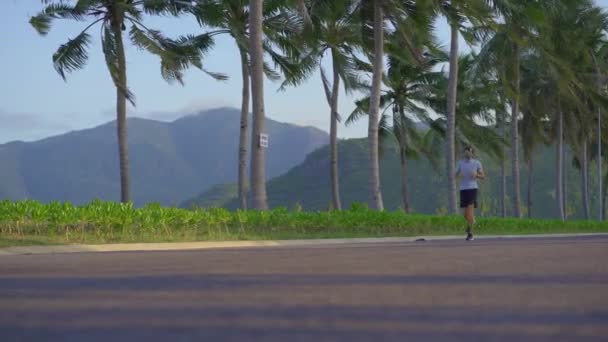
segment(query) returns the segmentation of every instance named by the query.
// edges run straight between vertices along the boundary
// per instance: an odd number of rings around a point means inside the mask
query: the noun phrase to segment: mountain
[[[329,175],[329,151],[326,145],[308,155],[304,162],[294,167],[285,174],[270,180],[267,184],[269,203],[270,207],[282,207],[293,208],[300,205],[306,210],[327,210],[331,202]],[[447,212],[446,180],[442,175],[443,169],[437,170],[425,159],[408,161],[408,180],[410,202],[415,213],[438,214]],[[368,152],[366,139],[340,140],[339,147],[339,165],[342,203],[345,209],[355,202],[368,202],[368,171],[367,164]],[[555,174],[555,156],[554,147],[540,147],[534,156],[533,193],[533,217],[556,218],[556,210],[554,184]],[[401,206],[400,183],[400,170],[398,156],[394,147],[385,150],[381,159],[381,182],[385,208],[389,210],[397,209]],[[481,182],[479,214],[490,216],[500,215],[500,171],[498,163],[482,153],[479,157],[487,174],[487,179]],[[200,206],[220,206],[235,210],[238,206],[235,191],[230,191],[230,186],[219,186],[183,203],[183,207]],[[579,171],[569,164],[567,169],[568,197],[568,211],[572,218],[582,218],[582,208]],[[522,165],[521,176],[522,206],[526,207],[527,181],[527,168]],[[597,194],[593,191],[596,177],[592,168],[591,173],[591,204],[594,211],[597,206]],[[511,178],[507,176],[507,192],[511,186]],[[507,207],[510,212],[511,200],[507,197]],[[510,168],[506,172],[510,176]]]
[[[133,201],[137,205],[153,202],[169,205],[174,205],[218,184],[235,182],[237,178],[237,157],[240,111],[232,108],[219,108],[184,117],[171,122],[163,122],[131,117],[128,121],[128,133]],[[20,200],[28,198],[46,202],[55,200],[85,203],[97,198],[104,200],[119,200],[120,191],[115,121],[94,128],[72,132],[34,142],[16,142],[0,145],[0,199]],[[282,123],[267,119],[266,130],[270,137],[270,145],[267,151],[267,175],[269,179],[284,173],[294,166],[302,162],[307,154],[328,142],[328,135],[319,129]]]

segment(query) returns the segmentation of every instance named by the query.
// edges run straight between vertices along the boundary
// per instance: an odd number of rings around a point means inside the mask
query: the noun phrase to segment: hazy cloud
[[[75,128],[74,114],[52,116],[20,112],[11,112],[0,109],[0,143],[17,140],[30,141],[40,139],[51,135],[65,132]]]
[[[178,119],[182,117],[198,113],[202,111],[223,107],[237,107],[227,101],[220,99],[214,99],[216,100],[196,101],[187,104],[180,108],[173,110],[153,110],[149,111],[130,108],[127,109],[127,117],[137,117],[160,121],[170,122]],[[108,109],[100,113],[101,118],[106,121],[110,121],[115,120],[116,114],[115,109]]]

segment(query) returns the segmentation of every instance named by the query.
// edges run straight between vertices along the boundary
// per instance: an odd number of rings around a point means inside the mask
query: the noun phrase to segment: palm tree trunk
[[[602,142],[601,107],[598,106],[597,111],[597,130],[598,152],[598,180],[599,198],[598,215],[599,221],[602,221],[604,216],[605,210],[605,201],[602,195],[603,188],[602,185]],[[602,75],[601,70],[597,61],[595,54],[590,54],[593,60],[594,66],[596,72],[597,84],[598,90],[602,91],[604,84],[602,81]]]
[[[586,164],[587,164],[586,171],[586,176],[585,192],[584,196],[586,197],[588,204],[589,215],[589,219],[591,219],[591,211],[590,188],[590,170],[591,168],[590,163],[589,142],[587,142],[587,149]]]
[[[568,157],[567,150],[565,142],[565,138],[564,140],[564,145],[562,150],[563,154],[563,159],[562,159],[564,164],[563,167],[562,175],[563,191],[563,200],[564,216],[567,220],[568,216],[568,207],[567,203],[568,189],[567,177],[568,171],[567,163]],[[562,119],[563,121],[563,116]]]
[[[249,65],[247,53],[243,48],[239,48],[241,58],[242,76],[242,98],[240,124],[238,161],[238,191],[240,207],[243,211],[247,209],[247,169],[247,150],[248,128],[248,121],[250,97],[250,86]]]
[[[521,204],[520,185],[519,151],[518,117],[519,113],[519,97],[520,81],[519,50],[516,46],[514,49],[515,57],[514,80],[515,96],[512,102],[511,129],[511,146],[512,168],[513,196],[513,215],[518,218],[521,217],[520,202]]]
[[[513,194],[512,202],[513,208],[513,216],[518,218],[521,217],[520,202],[521,204],[520,185],[519,151],[518,121],[519,103],[517,99],[514,99],[512,103],[511,132],[511,150]]]
[[[560,105],[558,101],[558,121],[557,144],[557,148],[556,153],[557,159],[556,163],[557,163],[556,196],[559,219],[565,220],[565,211],[563,197],[563,180],[562,182],[563,174],[563,114]]]
[[[599,220],[602,221],[606,215],[605,216],[606,208],[606,198],[601,195],[603,187],[602,186],[602,164],[603,160],[602,151],[602,141],[601,118],[601,109],[598,108],[598,168],[598,178],[599,186],[598,184],[600,194],[599,197]],[[608,187],[608,183],[603,186]]]
[[[501,190],[500,188],[501,196],[500,202],[501,208],[501,217],[504,217],[503,218],[507,216],[507,204],[506,197],[507,189],[506,168],[505,161],[501,159]]]
[[[533,157],[529,157],[527,161],[528,171],[528,181],[527,196],[528,218],[532,218],[532,217],[533,211],[532,213],[533,205],[532,197],[533,171]]]
[[[333,82],[330,103],[330,174],[332,193],[332,206],[334,210],[341,210],[341,204],[339,186],[338,159],[338,143],[337,139],[338,119],[338,105],[339,91],[340,77],[335,52],[332,48]]]
[[[589,219],[590,217],[589,197],[588,192],[588,145],[586,139],[583,139],[581,149],[582,149],[581,154],[581,170],[580,168],[581,174],[581,179],[582,185],[581,183],[582,188],[581,188],[584,216],[585,214],[585,219]]]
[[[263,39],[262,35],[263,13],[263,0],[250,0],[250,40],[251,74],[252,108],[253,109],[252,126],[251,163],[250,182],[253,208],[259,210],[267,210],[268,208],[265,178],[265,149],[259,143],[260,135],[264,133],[265,127],[264,98],[264,94],[263,83],[264,79],[263,62]]]
[[[506,195],[507,191],[506,174],[506,169],[505,160],[507,153],[505,145],[501,146],[503,158],[500,161],[500,172],[501,176],[500,191],[500,195],[501,217],[505,218],[507,215]],[[506,139],[507,134],[506,127],[506,121],[504,115],[501,115],[502,118],[501,123],[501,134],[503,139]]]
[[[384,43],[384,30],[383,7],[382,0],[374,0],[374,19],[373,23],[374,37],[374,48],[373,71],[368,131],[369,151],[370,160],[369,164],[370,208],[378,210],[384,210],[380,182],[378,139],[380,103],[381,84],[383,73]]]
[[[409,200],[407,181],[407,160],[405,148],[404,144],[400,144],[400,152],[401,186],[401,193],[403,209],[405,213],[410,213],[411,211]]]
[[[126,59],[124,46],[121,25],[123,20],[119,13],[114,13],[115,18],[112,22],[112,30],[115,37],[117,54],[118,70],[118,77],[119,85],[116,86],[117,102],[116,100],[117,122],[117,130],[120,174],[121,194],[121,202],[126,203],[131,201],[129,169],[128,148],[127,126],[126,113],[127,80],[126,67]]]
[[[401,181],[401,186],[402,208],[405,213],[410,213],[411,211],[408,187],[408,179],[407,156],[406,151],[408,139],[406,124],[405,111],[403,105],[398,105],[398,118],[395,113],[393,116],[393,129],[397,129],[396,134],[399,146]]]
[[[605,177],[604,178],[604,194],[602,204],[602,220],[608,220],[608,216],[606,213],[608,210],[608,172],[607,172]],[[600,196],[602,196],[601,193]]]
[[[451,25],[451,39],[449,77],[447,93],[446,124],[446,159],[447,167],[448,189],[448,207],[450,213],[454,215],[457,211],[456,200],[456,179],[455,156],[455,123],[456,109],[457,93],[458,71],[458,55],[459,51],[458,40],[458,27],[455,25]]]

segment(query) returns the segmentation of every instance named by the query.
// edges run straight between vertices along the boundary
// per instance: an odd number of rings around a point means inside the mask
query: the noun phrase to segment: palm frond
[[[60,46],[53,56],[54,67],[56,70],[65,81],[66,78],[66,73],[68,73],[82,68],[85,66],[88,59],[88,50],[91,39],[90,35],[86,31],[82,31],[76,38],[68,40],[68,42]]]
[[[263,63],[264,73],[269,80],[273,81],[277,81],[281,79],[281,75],[275,70],[266,62]]]
[[[316,69],[319,64],[318,56],[316,50],[302,56],[298,57],[294,60],[298,67],[295,73],[292,73],[285,75],[285,80],[281,86],[279,90],[284,90],[288,86],[296,86],[302,84]]]
[[[179,0],[140,0],[144,11],[148,14],[155,15],[169,15],[176,16],[180,14],[192,11],[193,5],[193,1]]]
[[[122,84],[119,77],[118,58],[118,54],[116,44],[116,39],[108,21],[102,27],[101,39],[102,43],[102,49],[106,63],[107,68],[114,84],[125,96],[128,101],[135,107],[135,97],[126,84]]]
[[[69,5],[63,2],[51,3],[45,9],[35,16],[31,17],[29,22],[40,35],[47,35],[50,30],[51,24],[54,19],[69,19],[81,21],[86,19],[86,11],[75,6]]]
[[[384,155],[385,151],[385,147],[387,144],[389,138],[393,137],[393,133],[392,128],[390,124],[390,115],[383,114],[380,119],[378,123],[378,145],[380,158]]]
[[[206,0],[202,1],[199,1],[196,6],[192,9],[192,13],[201,27],[216,28],[225,28],[229,26],[228,21],[230,17],[227,14],[225,10],[224,4],[218,1],[210,0]]]
[[[355,102],[355,108],[351,114],[350,114],[345,123],[347,127],[348,126],[359,120],[361,118],[367,115],[368,115],[370,102],[370,99],[371,98],[367,97],[362,99]]]
[[[323,87],[325,96],[326,96],[327,103],[331,105],[332,92],[332,88],[326,75],[325,71],[323,67],[320,67],[320,73]]]

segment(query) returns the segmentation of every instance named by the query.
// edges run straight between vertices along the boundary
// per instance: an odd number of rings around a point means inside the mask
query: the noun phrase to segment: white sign
[[[264,148],[268,148],[269,144],[269,136],[266,134],[260,134],[259,137],[259,146]]]

